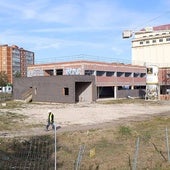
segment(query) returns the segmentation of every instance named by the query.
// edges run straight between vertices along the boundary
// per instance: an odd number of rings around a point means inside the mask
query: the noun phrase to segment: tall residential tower
[[[11,83],[13,82],[13,77],[19,76],[24,77],[28,76],[27,75],[27,66],[34,64],[34,52],[29,51],[19,47],[15,45],[11,46],[5,45],[0,45],[0,72],[4,72],[7,74],[8,78],[8,82]]]

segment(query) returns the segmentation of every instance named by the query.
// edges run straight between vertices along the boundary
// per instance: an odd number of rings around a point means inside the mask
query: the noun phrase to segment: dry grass
[[[140,140],[138,160],[137,165],[138,169],[159,169],[166,170],[170,169],[170,164],[167,160],[167,152],[165,144],[165,126],[170,127],[170,117],[156,117],[151,120],[147,121],[143,121],[139,123],[133,123],[129,125],[126,125],[104,129],[101,129],[83,132],[63,133],[65,134],[58,135],[58,149],[57,153],[58,157],[58,163],[62,163],[63,166],[67,166],[67,168],[73,169],[73,166],[76,160],[79,150],[80,145],[85,146],[85,151],[82,158],[81,165],[81,170],[85,170],[98,169],[106,170],[119,169],[119,170],[132,169],[133,165],[134,155],[136,147],[136,141],[139,136]],[[95,148],[95,155],[92,157],[90,157],[90,151]],[[58,168],[63,170],[63,167]]]
[[[133,104],[131,103],[136,104],[144,104],[155,105],[159,105],[163,103],[163,101],[150,101],[152,100],[148,101],[150,100],[147,101],[143,99],[137,98],[135,99],[122,99],[114,100],[116,99],[108,100],[109,99],[105,100],[103,99],[102,101],[102,99],[97,101],[97,103],[102,104]]]
[[[0,109],[20,109],[25,107],[25,103],[18,101],[4,101],[6,102],[2,101],[0,103]],[[6,105],[3,105],[4,104]]]
[[[160,116],[155,116],[144,121],[129,121],[119,125],[111,125],[107,127],[97,129],[81,130],[67,132],[63,132],[57,133],[57,170],[74,169],[75,167],[77,158],[79,151],[81,145],[85,147],[80,164],[81,170],[130,170],[133,168],[134,158],[136,147],[136,143],[138,136],[140,140],[139,147],[139,151],[137,159],[137,170],[170,170],[170,164],[168,161],[166,144],[165,137],[165,128],[170,129],[170,115],[167,113],[165,113]],[[26,118],[22,114],[19,115],[14,112],[7,112],[0,115],[0,127],[3,131],[5,128],[10,129],[15,126],[19,128],[22,124],[22,120]],[[14,156],[15,151],[19,155],[20,153],[25,152],[22,147],[17,147],[21,145],[22,139],[11,141],[6,138],[0,138],[0,156],[5,155],[9,155],[11,152]],[[7,107],[12,108],[12,107],[16,108],[23,107],[25,106],[19,103],[12,104],[8,102]],[[49,134],[50,143],[54,143],[54,134]],[[125,100],[121,103],[136,102],[142,102],[139,100],[135,101],[133,100]],[[112,104],[116,101],[101,101],[107,104]],[[46,136],[40,136],[39,138],[44,142],[44,138],[49,138]],[[15,146],[12,144],[16,144],[17,148],[13,147],[13,149],[8,147],[9,145]],[[33,139],[29,138],[25,139],[25,136],[23,141],[27,140],[29,144],[29,142]],[[51,155],[54,155],[54,152],[52,151]],[[93,151],[93,155],[89,154]],[[41,147],[41,140],[39,144]],[[55,158],[52,156],[53,160]]]
[[[9,130],[18,130],[19,128],[23,128],[23,120],[27,118],[27,116],[24,116],[24,115],[13,112],[4,112],[0,114],[0,131]]]

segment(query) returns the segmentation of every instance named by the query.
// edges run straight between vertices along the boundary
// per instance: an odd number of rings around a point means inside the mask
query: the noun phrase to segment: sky
[[[170,0],[110,0],[23,0],[1,0],[0,5],[0,44],[16,45],[25,49],[26,50],[35,52],[35,63],[44,63],[77,60],[90,60],[110,62],[116,62],[131,63],[131,43],[132,39],[122,39],[122,32],[125,30],[131,30],[134,32],[148,26],[156,26],[170,23]]]

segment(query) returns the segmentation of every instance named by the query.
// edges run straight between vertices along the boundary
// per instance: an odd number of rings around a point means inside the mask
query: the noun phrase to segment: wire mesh
[[[20,139],[15,139],[15,141],[13,140],[7,149],[7,153],[8,153],[7,159],[4,159],[4,157],[1,161],[0,169],[7,170],[9,169],[22,170],[28,169],[33,170],[47,170],[54,169],[54,159],[53,155],[54,151],[54,143],[52,139],[50,137],[49,139],[45,136],[43,137],[34,137],[30,139],[26,140]]]
[[[79,163],[79,169],[82,170],[97,169],[108,170],[115,169],[122,170],[126,170],[132,169],[135,156],[136,146],[136,142],[138,137],[140,138],[140,142],[138,148],[138,155],[136,158],[136,167],[138,170],[147,169],[153,169],[155,168],[165,170],[170,168],[170,164],[168,160],[167,145],[167,139],[165,129],[157,129],[153,130],[143,131],[134,132],[123,134],[116,135],[113,131],[111,135],[107,136],[103,134],[99,137],[92,133],[87,135],[86,140],[82,135],[79,139],[75,133],[69,134],[65,134],[57,136],[57,151],[57,169],[59,170],[74,169],[76,166],[76,162],[78,154],[80,150],[80,146],[84,146],[83,154]],[[4,149],[4,151],[0,151],[0,169],[5,170],[11,169],[18,170],[49,170],[54,169],[54,135],[49,136],[39,136],[27,138],[20,138],[16,137],[10,141],[8,141],[8,145]],[[62,139],[64,135],[67,140]]]

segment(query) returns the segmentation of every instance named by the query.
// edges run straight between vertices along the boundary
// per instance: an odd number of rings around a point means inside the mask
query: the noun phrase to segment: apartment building
[[[159,67],[170,67],[170,24],[166,24],[168,25],[164,25],[153,27],[147,27],[141,30],[134,33],[134,37],[132,41],[132,64],[135,65],[147,66],[148,65],[155,65]]]
[[[2,71],[6,73],[7,74],[9,83],[13,83],[13,78],[16,77],[26,77],[27,75],[27,67],[30,65],[34,64],[34,52],[29,51],[19,47],[15,45],[10,46],[6,45],[0,45],[0,71]]]

